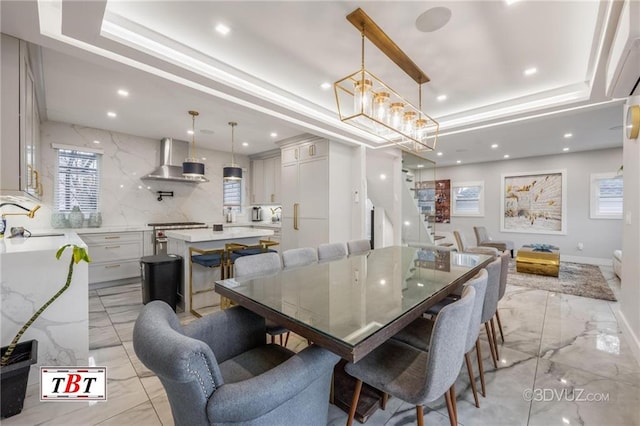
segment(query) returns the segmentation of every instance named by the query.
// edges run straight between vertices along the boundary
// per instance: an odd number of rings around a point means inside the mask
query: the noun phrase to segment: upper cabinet
[[[1,152],[0,183],[2,193],[20,192],[26,193],[38,199],[42,198],[43,192],[40,174],[39,149],[40,122],[36,97],[36,86],[29,60],[27,44],[21,40],[2,34],[0,46],[2,67],[1,84],[1,100],[2,104],[1,119],[1,133],[0,148]]]
[[[279,156],[261,159],[254,159],[251,163],[251,171],[252,181],[250,203],[255,205],[266,204],[280,204],[280,169],[281,161]]]

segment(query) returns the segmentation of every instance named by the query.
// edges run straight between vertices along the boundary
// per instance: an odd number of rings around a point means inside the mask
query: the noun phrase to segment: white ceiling
[[[191,123],[187,110],[199,110],[196,128],[210,132],[195,134],[199,146],[230,151],[229,121],[237,121],[236,141],[250,144],[237,150],[249,154],[277,148],[269,134],[277,131],[279,140],[305,132],[376,146],[377,140],[338,121],[333,91],[320,89],[320,83],[337,81],[360,67],[360,34],[344,17],[360,6],[432,80],[423,86],[423,109],[442,124],[438,147],[443,156],[427,155],[441,165],[497,160],[508,154],[513,158],[560,153],[567,146],[572,152],[622,146],[622,101],[610,102],[604,95],[604,69],[619,10],[611,1],[519,1],[510,5],[503,1],[302,1],[294,2],[258,1],[56,1],[1,1],[2,31],[41,46],[42,97],[45,118],[158,139],[165,136],[186,140]],[[367,68],[417,105],[418,85],[367,42],[365,61]],[[432,7],[447,7],[451,12],[450,22],[435,32],[421,32],[416,27],[417,18]],[[227,36],[220,36],[213,27],[222,22],[232,30]],[[130,94],[127,99],[117,96],[118,88],[126,88]],[[539,71],[528,78],[522,72],[533,66]],[[117,119],[107,118],[107,110],[117,111]],[[436,101],[440,94],[447,94],[447,101]],[[562,136],[569,132],[574,136],[568,140]]]

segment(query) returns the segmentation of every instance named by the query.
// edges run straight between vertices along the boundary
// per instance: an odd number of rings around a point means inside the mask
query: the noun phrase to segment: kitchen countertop
[[[165,234],[168,238],[172,238],[189,242],[199,242],[225,240],[240,238],[265,237],[275,235],[273,230],[249,228],[239,226],[237,227],[229,227],[222,231],[214,232],[210,227],[206,229],[167,230]]]
[[[261,227],[274,228],[281,229],[281,222],[262,221],[264,222],[241,222],[227,223],[223,223],[223,227]]]
[[[74,244],[83,247],[87,247],[80,237],[74,232],[67,230],[56,230],[59,232],[38,232],[34,231],[31,237],[17,237],[11,238],[7,237],[0,239],[0,254],[18,253],[27,252],[36,252],[52,250],[56,250],[66,244]]]

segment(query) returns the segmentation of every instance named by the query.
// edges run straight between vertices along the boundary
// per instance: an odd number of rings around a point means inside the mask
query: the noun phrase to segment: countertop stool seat
[[[205,289],[195,290],[193,284],[193,264],[196,264],[206,268],[220,268],[220,279],[225,279],[225,257],[226,253],[224,249],[211,249],[205,250],[193,247],[189,247],[189,292],[190,312],[197,317],[202,317],[202,314],[194,307],[193,296],[214,291],[213,283]],[[222,308],[223,303],[227,303],[228,299],[221,297],[220,303]]]

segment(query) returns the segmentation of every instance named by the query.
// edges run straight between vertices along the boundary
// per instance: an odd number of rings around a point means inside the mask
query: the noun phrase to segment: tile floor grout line
[[[533,381],[531,389],[531,395],[533,395],[535,390],[536,381],[539,366],[539,362],[541,358],[541,351],[547,314],[550,295],[550,291],[547,291],[547,295],[546,297],[541,331],[539,344],[536,357],[536,364],[533,377]],[[529,409],[527,419],[527,424],[528,426],[531,419],[531,414],[533,403],[533,397],[529,402]],[[524,396],[524,390],[523,392],[523,398]]]

